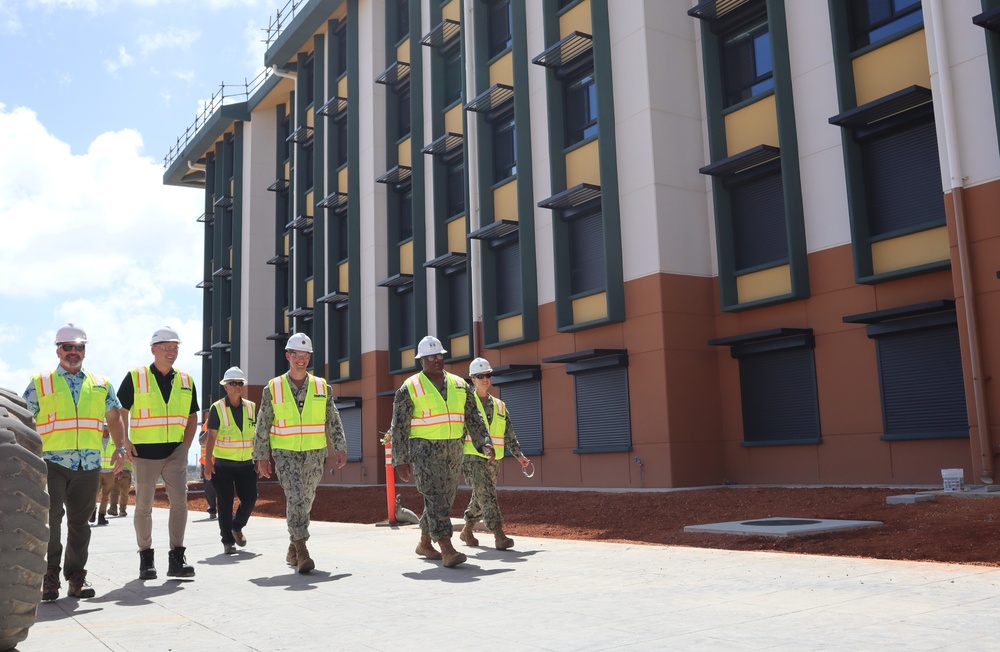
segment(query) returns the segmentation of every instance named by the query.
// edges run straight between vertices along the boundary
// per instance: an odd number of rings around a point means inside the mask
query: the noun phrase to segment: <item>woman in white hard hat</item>
[[[243,548],[248,542],[242,531],[248,521],[257,500],[257,473],[252,457],[256,422],[256,404],[242,397],[247,379],[244,373],[239,367],[234,366],[226,371],[220,383],[225,389],[227,396],[212,404],[209,415],[204,472],[206,479],[216,488],[220,534],[225,554],[236,554],[236,544]],[[234,499],[237,495],[241,503],[234,516],[233,511]]]
[[[478,542],[472,530],[481,518],[489,531],[494,533],[496,550],[504,550],[514,546],[514,541],[505,535],[502,528],[503,522],[496,491],[496,479],[506,450],[525,468],[531,463],[522,453],[504,402],[490,395],[493,370],[489,362],[483,358],[477,358],[470,363],[469,373],[476,390],[476,400],[480,413],[490,432],[494,455],[486,456],[476,450],[470,437],[466,435],[462,470],[467,483],[472,487],[472,496],[464,515],[465,525],[460,535],[461,540],[470,546],[479,546]]]

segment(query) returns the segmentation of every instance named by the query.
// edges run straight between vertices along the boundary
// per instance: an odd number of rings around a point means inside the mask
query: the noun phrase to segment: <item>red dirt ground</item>
[[[971,498],[938,495],[936,502],[888,506],[887,497],[913,492],[905,489],[867,488],[755,488],[728,487],[661,492],[614,492],[499,489],[506,533],[513,536],[609,541],[736,550],[768,551],[899,560],[930,561],[1000,566],[1000,516],[1000,500],[991,497]],[[807,536],[772,537],[685,533],[682,528],[687,525],[776,517],[873,520],[884,522],[882,527]],[[349,487],[324,485],[319,488],[311,516],[315,520],[366,524],[386,521],[387,511],[384,486]],[[283,492],[275,482],[261,482],[255,515],[282,518],[286,509]],[[423,501],[412,485],[399,488],[403,505],[419,515]],[[460,489],[451,515],[460,518],[469,498],[468,489]],[[189,509],[203,512],[207,507],[201,492],[189,494]],[[166,506],[165,496],[157,494],[156,505]],[[192,492],[201,489],[199,484],[191,484]]]

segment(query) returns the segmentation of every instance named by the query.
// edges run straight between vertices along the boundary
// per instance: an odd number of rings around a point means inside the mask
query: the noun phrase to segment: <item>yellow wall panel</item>
[[[880,98],[907,87],[917,85],[930,89],[930,76],[925,31],[921,30],[856,58],[853,63],[857,101],[859,106]]]
[[[343,98],[348,98],[348,75],[344,75],[338,82],[337,89],[337,96]]]
[[[306,120],[305,124],[309,127],[315,127],[314,112],[314,107],[310,106],[306,112]]]
[[[399,263],[400,273],[413,275],[413,244],[412,240],[399,246]]]
[[[510,317],[502,319],[497,322],[498,330],[498,336],[500,341],[507,341],[521,338],[523,334],[522,319],[522,315],[515,315]]]
[[[342,360],[339,365],[339,373],[338,378],[348,378],[350,375],[350,360]]]
[[[290,318],[288,316],[287,311],[288,310],[284,311],[284,328],[283,332],[286,333],[290,334],[289,329],[290,325],[289,327]]]
[[[449,343],[449,357],[454,358],[463,357],[471,354],[470,353],[469,336],[462,336],[460,337],[452,338]]]
[[[315,200],[313,191],[310,191],[305,194],[305,199],[304,214],[310,217],[314,215]]]
[[[464,134],[463,123],[463,107],[460,102],[445,114],[445,131],[451,133]]]
[[[465,223],[464,217],[454,219],[447,224],[448,244],[448,251],[459,253],[467,253],[467,243]]]
[[[283,168],[284,172],[283,179],[290,181],[291,179],[291,174],[290,169],[291,163],[290,161],[286,161]]]
[[[947,227],[940,227],[906,235],[872,244],[873,271],[877,274],[886,273],[950,259],[950,252]]]
[[[410,40],[408,38],[397,46],[396,59],[399,62],[410,63],[410,54],[409,50],[410,46]]]
[[[460,4],[460,0],[452,0],[442,7],[442,15],[443,19],[448,19],[461,22]]]
[[[284,254],[282,255],[289,256],[290,254],[290,234],[284,234]]]
[[[397,161],[400,166],[411,167],[411,138],[407,138],[398,144],[397,151]]]
[[[343,192],[346,193],[348,188],[349,174],[349,166],[345,166],[340,170],[338,172],[338,184],[337,188],[339,192]]]
[[[739,303],[746,303],[757,300],[786,295],[791,292],[790,266],[786,265],[776,267],[744,275],[737,277],[737,294]]]
[[[588,34],[593,34],[591,19],[591,9],[589,0],[586,0],[561,16],[559,20],[560,26],[560,38],[564,37],[575,31],[579,31]]]
[[[338,290],[342,292],[347,292],[349,285],[349,262],[344,262],[338,266],[338,281],[339,283]]]
[[[573,150],[566,155],[566,164],[567,188],[571,188],[581,183],[588,183],[600,186],[599,153],[598,141],[594,140],[586,145]]]
[[[233,341],[232,336],[232,318],[228,318],[227,321],[227,327],[228,339],[227,341],[231,342]]]
[[[725,116],[726,139],[727,145],[727,156],[732,156],[761,144],[779,147],[775,99],[773,94],[752,104]]]
[[[490,85],[502,84],[513,87],[512,58],[512,52],[508,53],[493,63],[490,67]]]
[[[415,359],[414,357],[415,353],[415,349],[407,349],[402,351],[400,355],[401,359],[401,368],[406,368],[411,367],[415,365]]]
[[[339,21],[346,19],[347,11],[347,3],[345,2],[340,4],[336,10],[331,14],[331,19]]]
[[[305,285],[306,302],[304,307],[313,307],[314,303],[314,279],[307,279]]]
[[[493,194],[494,206],[494,214],[496,220],[518,220],[517,199],[517,180],[513,179],[507,183],[495,189]]]
[[[607,304],[607,297],[605,292],[600,293],[577,299],[572,301],[573,319],[573,324],[580,324],[608,317]]]

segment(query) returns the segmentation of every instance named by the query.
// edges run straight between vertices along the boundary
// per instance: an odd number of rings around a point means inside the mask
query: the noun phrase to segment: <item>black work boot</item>
[[[168,556],[168,566],[167,577],[192,577],[196,574],[194,567],[186,564],[185,553],[186,548],[182,547],[176,547],[169,551]]]
[[[139,551],[140,559],[139,580],[149,580],[157,578],[157,572],[154,565],[154,549],[148,549]]]

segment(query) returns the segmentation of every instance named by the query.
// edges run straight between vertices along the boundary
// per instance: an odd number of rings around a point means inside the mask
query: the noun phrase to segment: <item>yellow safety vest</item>
[[[325,431],[328,388],[325,379],[307,373],[307,393],[301,413],[294,398],[294,393],[286,374],[269,380],[274,413],[274,418],[270,431],[270,444],[272,449],[295,451],[326,449],[327,443]]]
[[[103,426],[107,408],[106,400],[111,381],[106,377],[86,372],[77,403],[74,403],[72,392],[64,376],[54,372],[46,372],[33,377],[39,409],[36,419],[36,429],[43,441],[43,451],[76,450],[102,450]]]
[[[147,444],[178,443],[183,442],[185,431],[191,411],[193,382],[189,374],[176,370],[173,380],[169,403],[164,401],[158,385],[149,367],[141,367],[131,371],[134,393],[134,401],[130,411],[130,440],[136,444]]]
[[[505,405],[500,399],[493,397],[494,411],[492,423],[488,421],[483,403],[477,393],[476,398],[477,406],[483,422],[487,424],[495,454],[495,459],[500,460],[504,454],[504,438],[507,422],[507,413]],[[464,439],[464,453],[470,455],[486,458],[487,456],[475,449],[470,434],[466,432]]]
[[[410,425],[410,437],[434,440],[443,440],[462,439],[464,431],[465,409],[467,398],[466,384],[463,379],[445,371],[447,395],[447,403],[435,385],[422,371],[410,377],[404,383],[414,404],[413,414]]]
[[[112,461],[112,457],[116,449],[114,445],[113,439],[109,437],[106,445],[102,449],[102,469],[113,469],[114,465]]]
[[[216,437],[213,453],[213,458],[235,461],[248,461],[252,459],[255,428],[255,404],[247,400],[242,400],[243,415],[242,430],[236,427],[227,397],[223,398],[213,404],[219,416],[220,424]]]

